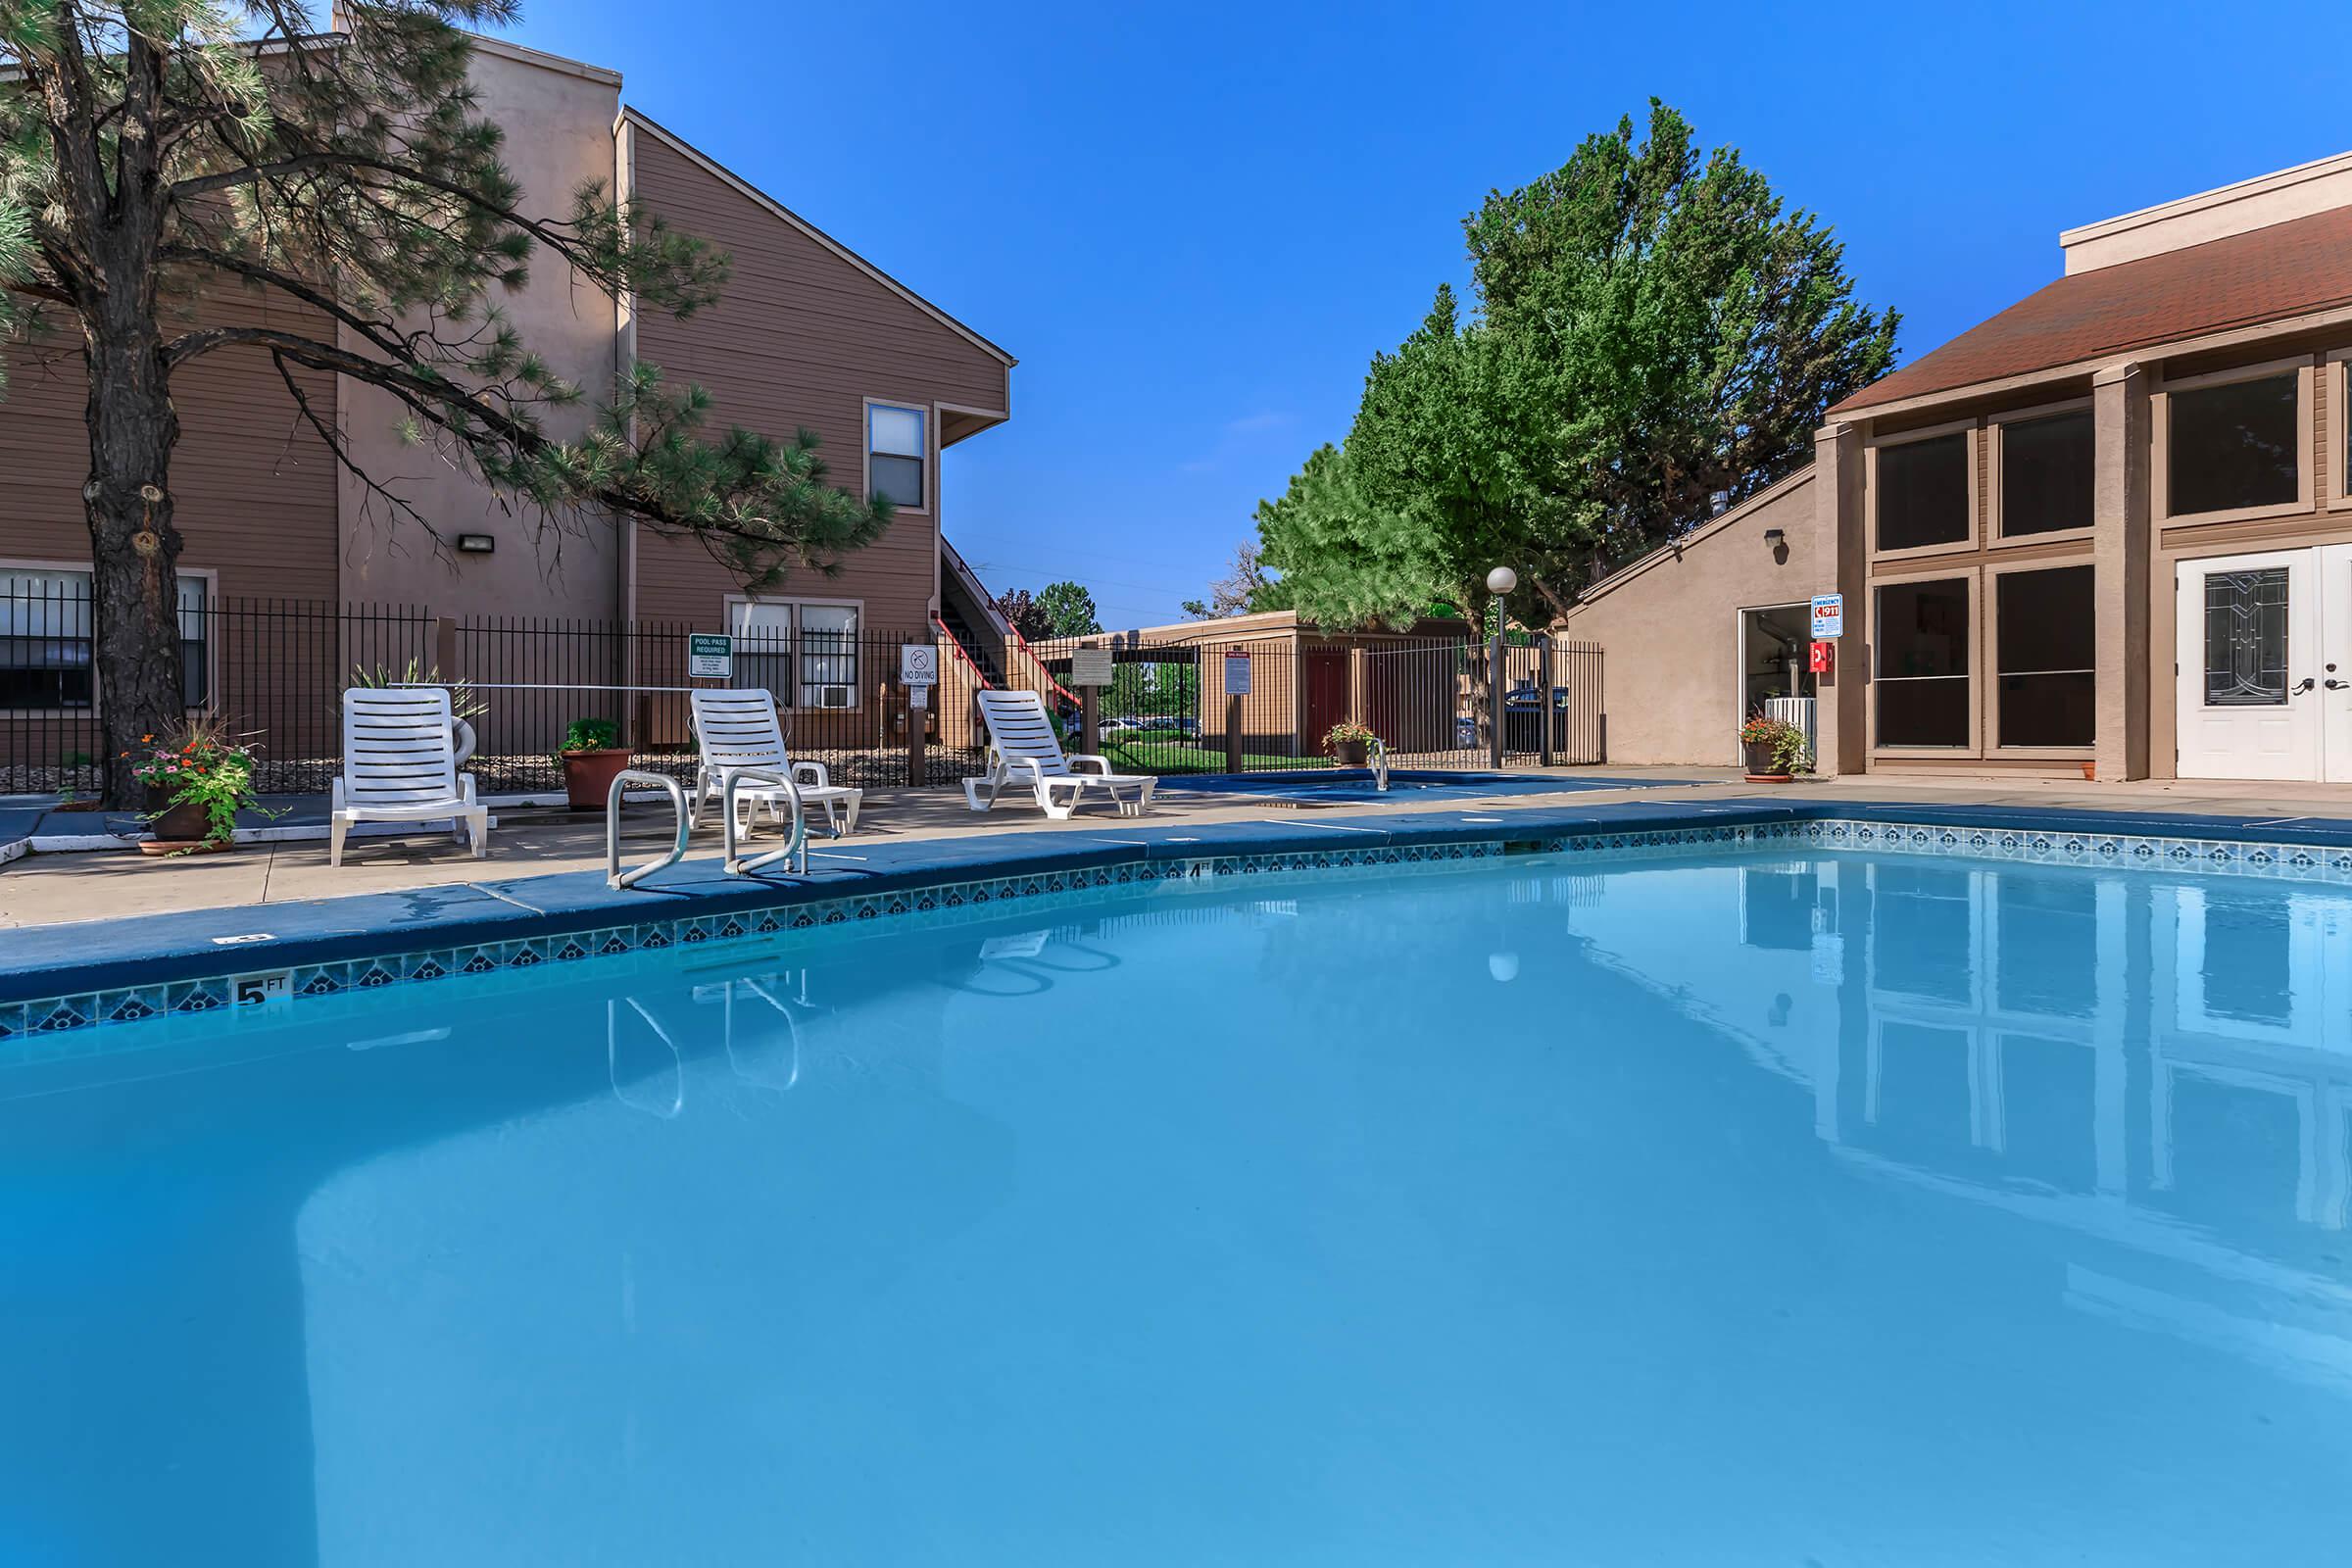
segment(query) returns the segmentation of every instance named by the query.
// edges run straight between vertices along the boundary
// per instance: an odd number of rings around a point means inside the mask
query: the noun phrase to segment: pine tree
[[[502,135],[468,88],[469,28],[511,23],[516,0],[343,0],[326,31],[304,0],[0,0],[0,329],[77,334],[88,376],[90,469],[83,497],[92,549],[97,668],[108,756],[169,726],[183,712],[174,586],[182,540],[173,523],[174,372],[210,355],[259,355],[280,373],[297,413],[374,501],[429,533],[432,524],[355,464],[330,414],[307,400],[296,370],[328,371],[388,392],[403,410],[403,433],[492,485],[552,530],[616,516],[702,541],[755,588],[796,564],[824,569],[883,532],[891,512],[828,484],[814,434],[705,433],[709,395],[638,364],[612,388],[582,388],[555,375],[507,319],[497,301],[544,264],[638,308],[686,316],[712,303],[727,274],[727,258],[595,182],[570,193],[564,217],[535,210],[501,161]],[[197,325],[197,304],[243,297],[291,310],[212,312]],[[558,439],[544,421],[555,409],[580,410],[584,433]]]

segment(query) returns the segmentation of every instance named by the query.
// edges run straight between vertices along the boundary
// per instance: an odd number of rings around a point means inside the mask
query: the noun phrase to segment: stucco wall
[[[560,532],[542,532],[541,519],[517,507],[512,512],[475,479],[442,460],[428,445],[405,446],[397,435],[401,410],[387,393],[344,380],[340,398],[346,438],[360,466],[413,505],[450,541],[460,532],[490,534],[497,542],[493,554],[437,555],[428,537],[346,472],[339,479],[341,596],[348,601],[418,603],[443,615],[528,614],[612,618],[621,610],[613,525],[607,519],[568,518]],[[585,180],[614,181],[612,129],[621,90],[617,74],[484,45],[476,51],[470,72],[483,113],[510,131],[503,156],[523,189],[525,209],[553,220],[568,216],[573,191]],[[543,251],[533,255],[526,288],[493,294],[528,348],[588,391],[582,408],[545,414],[541,423],[554,436],[576,434],[613,386],[619,349],[614,302]]]
[[[1796,603],[1835,589],[1835,560],[1818,540],[1812,479],[1809,467],[1711,522],[1677,549],[1659,552],[1601,584],[1558,627],[1562,635],[1603,646],[1606,759],[1611,763],[1718,765],[1733,761],[1740,706],[1739,614],[1742,610]],[[1769,549],[1763,535],[1773,527],[1787,531],[1785,551]]]

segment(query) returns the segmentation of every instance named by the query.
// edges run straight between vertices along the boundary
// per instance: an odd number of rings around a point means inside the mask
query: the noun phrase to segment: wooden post
[[[1076,749],[1083,754],[1099,754],[1101,750],[1099,743],[1100,727],[1100,688],[1090,684],[1078,687],[1080,695],[1080,746]]]
[[[910,787],[922,787],[927,781],[927,728],[929,709],[914,706],[915,688],[909,688],[906,715],[907,727],[906,756],[907,780]],[[935,693],[925,689],[921,694],[927,699]]]
[[[1226,744],[1226,766],[1229,773],[1239,774],[1243,771],[1243,748],[1242,727],[1243,698],[1237,694],[1229,694],[1226,701],[1225,736]]]

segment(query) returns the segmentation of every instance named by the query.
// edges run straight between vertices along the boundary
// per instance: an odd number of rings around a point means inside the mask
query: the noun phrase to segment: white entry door
[[[2330,782],[2352,782],[2352,544],[2322,547],[2313,552],[2319,590],[2322,642],[2317,674],[2322,720],[2322,778]]]
[[[2178,567],[2179,772],[2181,777],[2314,780],[2321,776],[2323,707],[2320,697],[2320,623],[2318,551],[2302,549],[2186,562]]]

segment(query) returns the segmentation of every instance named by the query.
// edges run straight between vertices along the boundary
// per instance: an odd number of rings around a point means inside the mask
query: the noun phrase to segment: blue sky
[[[1581,138],[1660,96],[1684,110],[1705,144],[1737,144],[1789,203],[1815,209],[1839,231],[1861,299],[1904,311],[1903,353],[1915,356],[2056,275],[2058,229],[2352,147],[2345,6],[1884,6],[1867,25],[1851,10],[1742,5],[1281,5],[1156,7],[858,4],[783,7],[749,0],[529,0],[517,40],[622,70],[626,98],[1019,357],[1011,421],[948,453],[943,525],[995,589],[1081,579],[1112,625],[1174,619],[1251,532],[1250,514],[1318,443],[1345,435],[1369,355],[1412,329],[1438,281],[1464,276],[1458,220],[1492,186],[1511,187],[1563,163]]]

